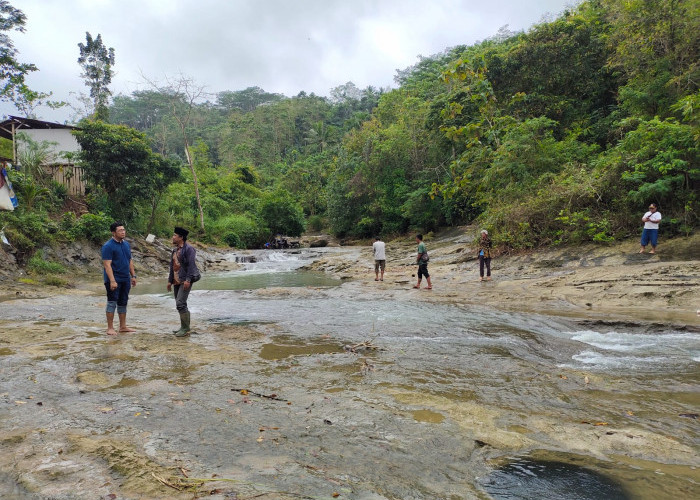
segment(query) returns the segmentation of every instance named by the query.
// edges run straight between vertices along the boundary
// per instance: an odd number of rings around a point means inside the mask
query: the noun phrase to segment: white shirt
[[[644,229],[658,229],[661,218],[661,214],[657,211],[654,212],[648,211],[643,218],[650,218],[650,220],[646,221],[645,220]]]
[[[381,241],[375,241],[373,244],[374,259],[377,260],[386,260],[385,253],[385,243]]]

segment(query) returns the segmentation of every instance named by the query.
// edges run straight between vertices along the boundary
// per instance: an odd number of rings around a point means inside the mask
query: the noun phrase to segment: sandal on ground
[[[420,289],[420,286],[416,286],[418,285],[412,287],[415,289]]]

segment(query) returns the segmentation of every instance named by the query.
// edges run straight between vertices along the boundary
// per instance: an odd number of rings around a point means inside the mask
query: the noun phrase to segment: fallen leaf
[[[136,412],[134,416],[140,416],[141,414],[141,412]]]
[[[26,404],[26,401],[15,401],[15,404],[19,405]]]
[[[339,497],[340,495],[341,494],[337,492],[333,492],[332,497],[335,498]]]
[[[597,422],[592,425],[596,426],[606,426],[609,424],[606,422]]]
[[[634,416],[634,413],[632,411],[628,411],[626,412],[628,416]]]
[[[99,408],[99,412],[100,411],[103,413],[107,413],[112,411],[114,409],[110,407],[102,407],[104,408]]]
[[[263,441],[263,437],[261,436],[256,439],[257,442],[261,442]]]
[[[566,380],[567,378],[568,377],[564,375],[560,375],[560,378]]]
[[[248,390],[244,389],[243,389],[239,392],[243,395],[248,395]]]

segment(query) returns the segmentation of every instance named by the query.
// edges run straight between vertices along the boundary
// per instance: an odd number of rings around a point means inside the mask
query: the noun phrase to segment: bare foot
[[[432,288],[432,286],[430,286],[426,287],[427,290],[431,290]]]
[[[129,327],[123,327],[119,329],[120,334],[121,333],[135,332],[137,331]]]
[[[652,254],[655,254],[655,251],[653,250],[648,253]]]
[[[490,277],[485,278],[488,280],[486,281],[490,281],[493,279]]]
[[[106,334],[107,332],[107,335],[115,336],[118,335],[117,331],[116,331],[112,328],[108,328]]]
[[[646,252],[645,251],[644,249],[640,249],[639,253],[641,254]]]

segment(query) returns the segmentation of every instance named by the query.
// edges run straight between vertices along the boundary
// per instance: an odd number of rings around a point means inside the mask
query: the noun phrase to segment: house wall
[[[45,141],[49,143],[56,143],[50,145],[50,150],[56,155],[50,160],[50,164],[44,166],[45,170],[49,173],[54,180],[66,186],[69,195],[74,196],[82,196],[85,192],[85,182],[82,168],[73,164],[74,160],[65,158],[61,153],[66,152],[70,152],[75,153],[80,151],[80,147],[76,139],[71,133],[71,129],[22,129],[18,133],[26,134],[32,141],[40,143]],[[20,139],[17,143],[19,155],[24,145],[24,143]]]
[[[60,155],[61,152],[76,152],[80,151],[80,147],[76,139],[71,133],[71,129],[21,129],[17,134],[25,134],[34,141],[40,143],[44,141],[57,144],[52,144],[50,149],[56,154],[56,158],[50,163],[57,164],[68,164],[73,162]],[[24,146],[22,141],[17,142],[18,154]]]

